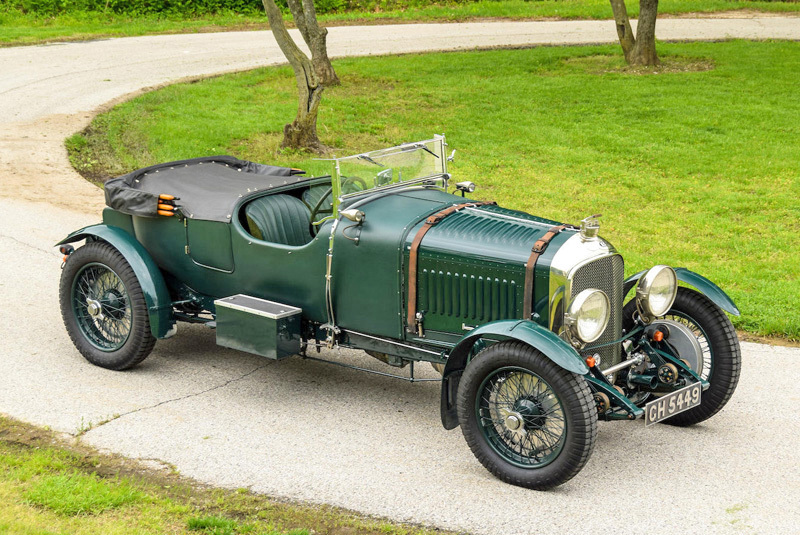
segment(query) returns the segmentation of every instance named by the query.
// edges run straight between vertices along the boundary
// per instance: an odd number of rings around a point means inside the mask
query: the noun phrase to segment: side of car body
[[[217,327],[219,344],[278,359],[324,346],[362,349],[393,367],[426,360],[442,370],[442,423],[448,430],[460,425],[473,452],[490,471],[507,482],[538,489],[550,488],[572,478],[590,458],[598,419],[647,419],[646,402],[654,407],[651,419],[686,425],[706,419],[722,408],[735,390],[740,364],[738,341],[725,312],[739,314],[731,299],[711,281],[688,270],[658,266],[625,279],[623,258],[611,244],[599,237],[596,216],[575,227],[463,197],[474,186],[458,184],[461,195],[449,192],[444,136],[429,140],[334,160],[332,176],[305,179],[283,169],[283,178],[240,189],[230,207],[207,219],[196,216],[191,193],[157,195],[158,214],[120,206],[105,209],[102,224],[78,230],[59,243],[67,256],[60,294],[65,323],[77,347],[92,363],[116,369],[131,367],[146,357],[156,339],[174,335],[178,322],[203,323]],[[97,249],[81,256],[67,244],[83,240]],[[149,175],[143,172],[124,191],[136,196],[136,183]]]

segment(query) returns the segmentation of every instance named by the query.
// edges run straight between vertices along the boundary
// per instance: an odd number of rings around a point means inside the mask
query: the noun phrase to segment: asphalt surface
[[[177,337],[159,343],[151,357],[131,372],[110,372],[87,364],[73,347],[62,326],[57,299],[60,259],[52,244],[73,229],[98,221],[103,192],[84,181],[69,168],[62,139],[83,127],[98,110],[123,96],[175,80],[281,62],[276,45],[267,32],[147,37],[0,49],[0,298],[0,412],[67,433],[85,432],[83,441],[123,454],[172,464],[184,474],[212,484],[248,488],[273,495],[336,505],[398,520],[486,534],[650,532],[703,533],[799,533],[800,455],[796,446],[800,425],[793,403],[800,400],[794,365],[800,357],[800,349],[743,343],[743,376],[733,399],[722,412],[706,423],[684,430],[661,425],[646,429],[641,422],[601,423],[597,446],[588,466],[574,479],[555,491],[543,493],[516,488],[497,481],[473,458],[458,430],[443,431],[438,416],[438,384],[408,383],[296,358],[277,363],[215,346],[212,330],[182,326]],[[412,25],[331,28],[330,41],[332,55],[375,54],[495,46],[600,42],[613,40],[613,23],[607,22],[538,22]],[[665,19],[657,25],[660,39],[779,38],[800,38],[798,18],[770,17],[754,19]],[[357,352],[332,352],[326,356],[373,367],[373,360]],[[419,372],[435,377],[426,365]]]

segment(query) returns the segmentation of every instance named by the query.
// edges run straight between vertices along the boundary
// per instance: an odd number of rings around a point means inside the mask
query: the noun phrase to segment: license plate
[[[693,384],[661,397],[656,400],[649,403],[645,406],[645,425],[648,426],[662,421],[681,412],[700,405],[701,399],[702,387],[700,383],[693,383]]]

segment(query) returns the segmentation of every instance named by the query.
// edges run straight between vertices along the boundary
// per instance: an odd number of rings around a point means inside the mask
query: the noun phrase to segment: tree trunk
[[[272,32],[283,53],[293,68],[296,79],[298,91],[298,113],[294,121],[284,127],[284,137],[281,147],[311,150],[318,153],[324,152],[325,148],[317,136],[316,124],[318,110],[324,86],[321,82],[311,61],[299,48],[289,34],[284,24],[282,14],[273,0],[261,0],[267,13]]]
[[[629,62],[629,57],[635,45],[635,38],[631,27],[627,10],[624,0],[610,0],[617,30],[618,36],[626,61]]]
[[[312,60],[316,73],[322,84],[326,86],[339,85],[340,81],[327,54],[327,48],[326,39],[328,31],[318,25],[313,0],[286,0],[296,25],[311,52]]]
[[[655,30],[658,8],[658,0],[640,0],[640,10],[636,35],[633,34],[624,0],[610,0],[620,44],[627,63],[631,65],[646,66],[660,65],[655,46]]]
[[[658,7],[658,0],[640,0],[640,9],[637,27],[636,38],[635,44],[629,58],[628,63],[632,65],[649,66],[656,66],[660,64],[655,45],[655,30]]]

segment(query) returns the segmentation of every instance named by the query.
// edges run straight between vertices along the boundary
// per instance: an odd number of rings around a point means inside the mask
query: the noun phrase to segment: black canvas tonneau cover
[[[226,222],[230,220],[234,206],[240,197],[252,192],[306,180],[300,170],[261,164],[242,160],[229,156],[211,156],[159,164],[134,171],[128,174],[108,180],[105,184],[106,204],[113,209],[130,215],[156,217],[159,194],[172,195],[179,199],[175,203],[186,217],[194,219]]]

